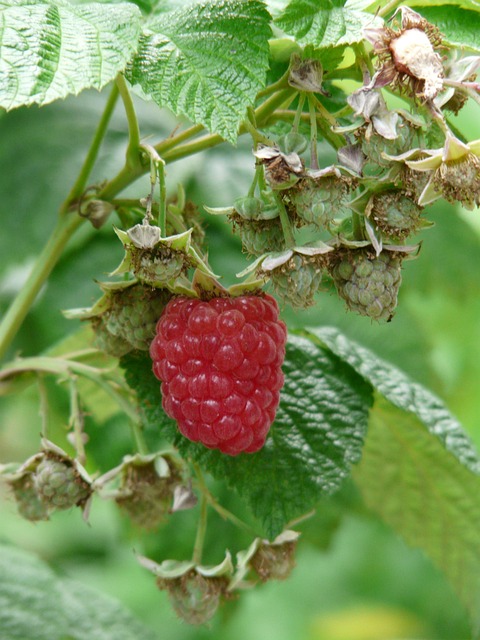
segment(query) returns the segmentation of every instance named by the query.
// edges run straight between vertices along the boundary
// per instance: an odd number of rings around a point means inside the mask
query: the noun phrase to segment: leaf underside
[[[406,413],[381,398],[373,409],[361,463],[354,471],[354,477],[368,507],[376,513],[411,545],[423,549],[448,578],[471,617],[477,634],[480,628],[480,478],[464,467],[453,454],[445,450],[441,442],[426,430],[424,424],[414,416]]]
[[[471,616],[476,634],[480,632],[480,464],[478,455],[466,434],[438,398],[391,365],[376,357],[373,353],[349,340],[334,328],[311,329],[312,337],[330,348],[373,385],[377,393],[375,403],[371,413],[362,459],[353,475],[368,506],[399,533],[413,546],[423,549],[445,573]]]
[[[76,581],[65,578],[61,579],[43,562],[31,554],[7,545],[0,545],[0,630],[2,640],[87,640],[131,640],[135,638],[146,640],[154,640],[155,634],[147,628],[114,599]]]

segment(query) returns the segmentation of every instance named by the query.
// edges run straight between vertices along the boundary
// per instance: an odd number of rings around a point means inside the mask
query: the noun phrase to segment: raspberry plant
[[[412,546],[421,548],[448,578],[469,617],[473,636],[480,637],[480,459],[467,434],[438,397],[374,353],[394,340],[397,306],[402,314],[402,275],[423,273],[431,225],[448,228],[480,204],[480,144],[463,124],[462,113],[480,104],[479,6],[472,0],[432,6],[420,0],[412,7],[366,0],[177,2],[88,3],[7,1],[0,6],[0,127],[6,140],[16,118],[42,119],[59,107],[49,103],[97,88],[103,109],[76,178],[70,186],[52,174],[35,192],[32,171],[5,211],[4,253],[13,263],[17,243],[37,235],[36,207],[52,186],[63,198],[54,228],[0,322],[0,393],[9,408],[14,399],[39,401],[40,418],[26,444],[2,447],[0,474],[11,504],[30,523],[56,520],[62,511],[80,511],[86,521],[103,504],[117,510],[122,527],[135,541],[131,562],[151,572],[179,616],[191,625],[216,624],[241,605],[244,590],[290,577],[304,537],[334,528],[337,514],[374,513]],[[100,598],[76,581],[61,579],[20,550],[0,549],[1,638],[150,638],[159,637],[112,601]],[[36,339],[28,333],[38,297],[58,280],[62,265],[72,253],[87,264],[49,299],[48,318],[66,317],[61,341]],[[121,138],[123,166],[117,167],[101,152]],[[359,344],[364,331],[383,337],[373,351]],[[29,187],[34,194],[17,229],[14,221]],[[71,117],[64,139],[70,153],[76,150]],[[315,314],[333,308],[331,327],[322,326]],[[28,164],[29,156],[15,139],[14,152]],[[344,303],[348,317],[338,313],[335,300]],[[445,255],[435,255],[441,268]]]

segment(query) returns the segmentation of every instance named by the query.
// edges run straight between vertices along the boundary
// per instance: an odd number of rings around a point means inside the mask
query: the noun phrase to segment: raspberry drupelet
[[[234,456],[242,452],[254,453],[262,448],[275,416],[284,379],[281,367],[285,356],[286,326],[278,317],[278,305],[273,297],[266,295],[245,295],[237,297],[214,298],[207,301],[185,297],[176,297],[169,302],[157,324],[155,337],[150,348],[154,374],[161,381],[162,403],[165,412],[177,422],[180,432],[190,440],[202,442],[206,446]]]

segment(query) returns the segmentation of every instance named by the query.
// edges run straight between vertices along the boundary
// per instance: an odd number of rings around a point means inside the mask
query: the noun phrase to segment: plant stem
[[[210,505],[223,519],[228,520],[237,527],[242,529],[250,534],[257,535],[257,533],[255,530],[217,502],[213,496],[210,494],[206,497]]]
[[[81,464],[85,464],[86,457],[84,445],[84,423],[83,414],[80,407],[76,376],[72,376],[70,380],[70,426],[72,427],[74,436],[74,446],[76,453],[76,457]]]
[[[201,564],[204,542],[206,533],[207,523],[207,509],[208,505],[206,496],[202,493],[200,511],[200,516],[198,524],[195,542],[193,552],[192,561],[197,565]]]
[[[87,182],[97,158],[100,146],[103,140],[119,94],[118,87],[114,85],[111,91],[84,162],[76,180],[60,209],[58,219],[52,234],[37,259],[27,280],[0,323],[0,359],[4,356],[22,323],[28,313],[38,294],[61,255],[70,238],[86,219],[68,210],[73,202],[81,196],[85,189]]]
[[[48,439],[49,411],[48,394],[43,374],[39,374],[37,377],[37,382],[40,402],[39,403],[40,406],[39,411],[40,413],[42,426],[41,433],[42,438]]]
[[[129,135],[129,140],[126,152],[126,165],[133,168],[141,165],[140,152],[140,134],[138,122],[133,102],[123,74],[118,74],[116,80],[116,84],[123,102],[127,119]]]
[[[356,240],[364,240],[364,235],[363,231],[362,218],[357,212],[352,211],[352,219],[353,235]]]
[[[4,356],[36,297],[61,255],[69,239],[85,219],[68,212],[69,207],[83,193],[119,93],[122,97],[127,115],[130,136],[126,164],[121,170],[98,194],[99,199],[110,200],[146,172],[146,167],[142,165],[139,153],[139,138],[138,123],[129,91],[121,73],[117,78],[116,88],[113,88],[80,174],[60,210],[61,215],[50,238],[37,259],[29,277],[0,323],[0,359]],[[192,142],[177,146],[179,141],[193,136],[203,129],[200,125],[194,125],[178,136],[164,141],[155,147],[160,156],[166,151],[162,159],[168,163],[217,145],[225,141],[217,134],[210,134]],[[254,111],[259,126],[266,123],[276,109],[292,100],[296,92],[292,87],[276,92]],[[245,133],[245,128],[240,127],[240,134]]]
[[[87,182],[97,158],[100,146],[103,140],[111,117],[119,95],[118,86],[113,84],[111,91],[95,133],[86,157],[78,176],[75,182],[65,200],[60,210],[60,214],[65,215],[69,207],[76,199],[80,198],[86,187]]]
[[[254,145],[255,150],[259,144],[263,144],[267,146],[272,146],[273,142],[266,136],[259,132],[253,124],[247,119],[243,123],[244,128],[249,132],[252,138]]]
[[[288,81],[290,73],[290,69],[287,69],[284,75],[277,81],[273,83],[258,93],[257,96],[259,98],[267,96],[279,90],[284,89],[289,87]]]
[[[193,468],[197,477],[198,486],[202,494],[206,499],[208,503],[223,519],[228,520],[238,527],[255,536],[258,534],[251,527],[221,505],[218,502],[210,492],[206,484],[202,471],[198,464],[193,463]]]
[[[112,380],[105,379],[107,371],[71,360],[67,360],[55,357],[40,356],[28,358],[19,359],[7,364],[5,368],[0,371],[0,381],[7,380],[13,376],[31,371],[49,373],[59,376],[70,378],[74,374],[90,379],[103,389],[132,420],[134,422],[138,422],[138,415],[135,409],[117,389],[120,386]]]
[[[401,4],[403,0],[391,0],[385,4],[378,12],[378,16],[382,17],[393,11]]]
[[[156,149],[158,153],[163,153],[167,150],[196,135],[204,130],[204,126],[200,124],[196,124],[188,128],[182,132],[176,135],[172,135],[164,140],[160,143],[156,145]]]
[[[225,142],[219,134],[207,134],[189,143],[178,145],[179,141],[190,138],[203,129],[200,125],[196,125],[177,136],[157,144],[154,148],[167,164]],[[143,166],[132,167],[126,166],[97,194],[100,199],[110,200],[145,173],[148,169]],[[293,88],[288,88],[274,94],[255,110],[255,117],[259,127],[266,124],[273,113],[277,108],[294,99],[296,92]],[[245,126],[240,125],[239,136],[246,133]]]
[[[299,94],[299,99],[297,109],[295,113],[292,129],[294,132],[298,132],[298,129],[302,116],[303,109],[307,93],[303,92]]]
[[[274,94],[255,110],[255,115],[258,126],[261,126],[266,123],[274,111],[282,106],[286,103],[290,104],[290,102],[294,99],[297,91],[290,87]]]
[[[321,117],[317,119],[317,125],[325,139],[330,143],[333,148],[337,150],[346,144],[345,138],[342,136],[333,132],[330,128],[338,126],[336,119],[333,116],[322,104],[316,96],[312,96],[312,100],[315,104],[316,109]]]
[[[27,280],[0,323],[0,359],[4,356],[19,328],[30,309],[43,285],[59,258],[71,236],[84,221],[81,217],[73,213],[68,214],[57,219],[57,224],[50,238],[37,259]]]
[[[288,249],[295,247],[295,240],[292,229],[289,216],[284,203],[280,195],[275,192],[273,192],[277,205],[279,209],[280,216],[280,220],[285,241],[285,248]]]
[[[148,455],[149,451],[147,446],[137,417],[136,421],[131,420],[131,430],[136,447],[138,452],[142,455]]]
[[[309,94],[308,101],[310,117],[310,139],[311,169],[315,170],[319,170],[318,162],[317,139],[317,121],[315,107],[315,102]]]

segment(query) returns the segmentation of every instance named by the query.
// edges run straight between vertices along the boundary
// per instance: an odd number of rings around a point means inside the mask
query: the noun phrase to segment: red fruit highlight
[[[155,337],[150,348],[154,374],[162,383],[163,408],[168,415],[177,421],[180,432],[190,440],[202,442],[206,446],[233,456],[243,452],[253,453],[263,447],[278,406],[284,379],[281,367],[285,356],[286,326],[278,317],[278,305],[272,296],[245,295],[231,298],[217,298],[207,301],[178,296],[169,302],[157,324]]]

